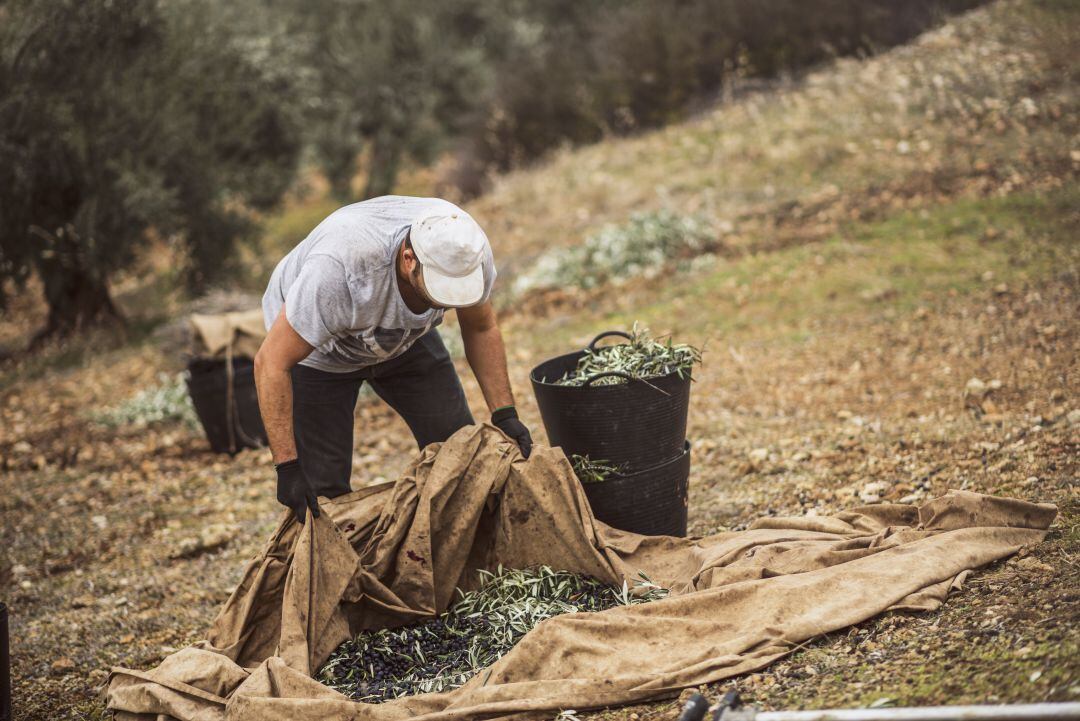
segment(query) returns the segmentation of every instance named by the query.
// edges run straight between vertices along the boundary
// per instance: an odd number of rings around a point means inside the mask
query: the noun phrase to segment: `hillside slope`
[[[938,612],[892,615],[810,643],[779,664],[734,681],[750,702],[769,708],[1080,699],[1080,515],[1080,324],[1080,212],[1077,57],[1080,8],[1065,0],[1002,0],[876,58],[824,68],[798,85],[734,101],[677,127],[557,154],[542,166],[500,179],[491,193],[470,204],[496,244],[511,374],[523,416],[541,442],[544,434],[529,387],[528,371],[544,358],[579,347],[598,331],[640,322],[705,348],[705,364],[696,372],[689,432],[693,450],[690,507],[691,533],[743,528],[764,515],[832,514],[868,502],[912,503],[957,488],[1058,503],[1061,514],[1045,543],[973,576]],[[278,517],[267,453],[249,450],[231,458],[210,455],[199,432],[176,420],[109,424],[97,415],[180,370],[180,359],[150,341],[119,348],[38,356],[0,376],[0,579],[11,607],[17,718],[101,718],[94,691],[112,664],[146,669],[177,648],[199,639]],[[600,288],[540,287],[514,295],[514,282],[560,249],[579,245],[610,223],[622,228],[634,212],[659,210],[697,218],[708,228],[709,243]],[[405,425],[380,402],[363,400],[357,410],[354,484],[394,478],[416,449]],[[325,200],[294,207],[271,223],[263,255],[271,258],[322,214]],[[597,713],[627,721],[675,718],[674,701]],[[476,383],[459,357],[460,370],[476,417],[486,416]]]
[[[499,178],[493,190],[469,206],[498,244],[500,267],[512,276],[553,247],[577,244],[609,223],[622,224],[634,212],[664,209],[703,216],[714,228],[720,249],[735,250],[826,237],[842,222],[958,195],[979,196],[1042,187],[1077,169],[1075,138],[1079,129],[1076,10],[1069,2],[1006,0],[953,19],[911,43],[865,61],[843,60],[817,71],[793,87],[758,93],[722,105],[689,122],[633,137],[557,153],[543,166]]]

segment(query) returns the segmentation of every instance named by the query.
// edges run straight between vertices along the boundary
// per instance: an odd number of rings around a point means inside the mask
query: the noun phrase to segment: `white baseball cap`
[[[485,287],[483,264],[485,254],[489,249],[489,242],[484,232],[472,217],[463,211],[425,216],[413,222],[410,235],[411,245],[422,266],[422,274],[428,295],[438,304],[449,307],[465,307],[477,304],[483,298]]]

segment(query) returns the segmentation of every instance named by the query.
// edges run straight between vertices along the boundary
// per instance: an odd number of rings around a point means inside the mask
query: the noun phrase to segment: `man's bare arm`
[[[490,410],[513,405],[514,401],[508,376],[504,344],[495,313],[490,301],[480,305],[458,309],[457,314],[466,357],[480,386],[487,404]]]
[[[297,455],[293,425],[293,397],[290,370],[301,360],[308,356],[314,349],[289,324],[283,307],[255,357],[254,372],[261,414],[267,434],[274,463],[278,464],[295,459]]]

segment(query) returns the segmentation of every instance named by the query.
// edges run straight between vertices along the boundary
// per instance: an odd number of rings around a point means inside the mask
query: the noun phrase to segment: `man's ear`
[[[402,257],[404,262],[406,274],[411,274],[415,269],[418,263],[418,260],[415,253],[411,247],[405,246],[402,250]]]

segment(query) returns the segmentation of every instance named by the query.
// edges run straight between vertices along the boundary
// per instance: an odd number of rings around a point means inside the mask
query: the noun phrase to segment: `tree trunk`
[[[375,137],[371,143],[370,165],[364,195],[365,199],[389,194],[393,191],[401,157],[401,146],[397,138],[392,133],[382,133]]]
[[[49,339],[64,337],[95,327],[108,326],[123,327],[123,319],[113,303],[105,279],[76,264],[54,258],[41,260],[38,267],[44,287],[45,298],[48,306],[48,317],[45,325],[35,336],[31,344],[32,349]]]

